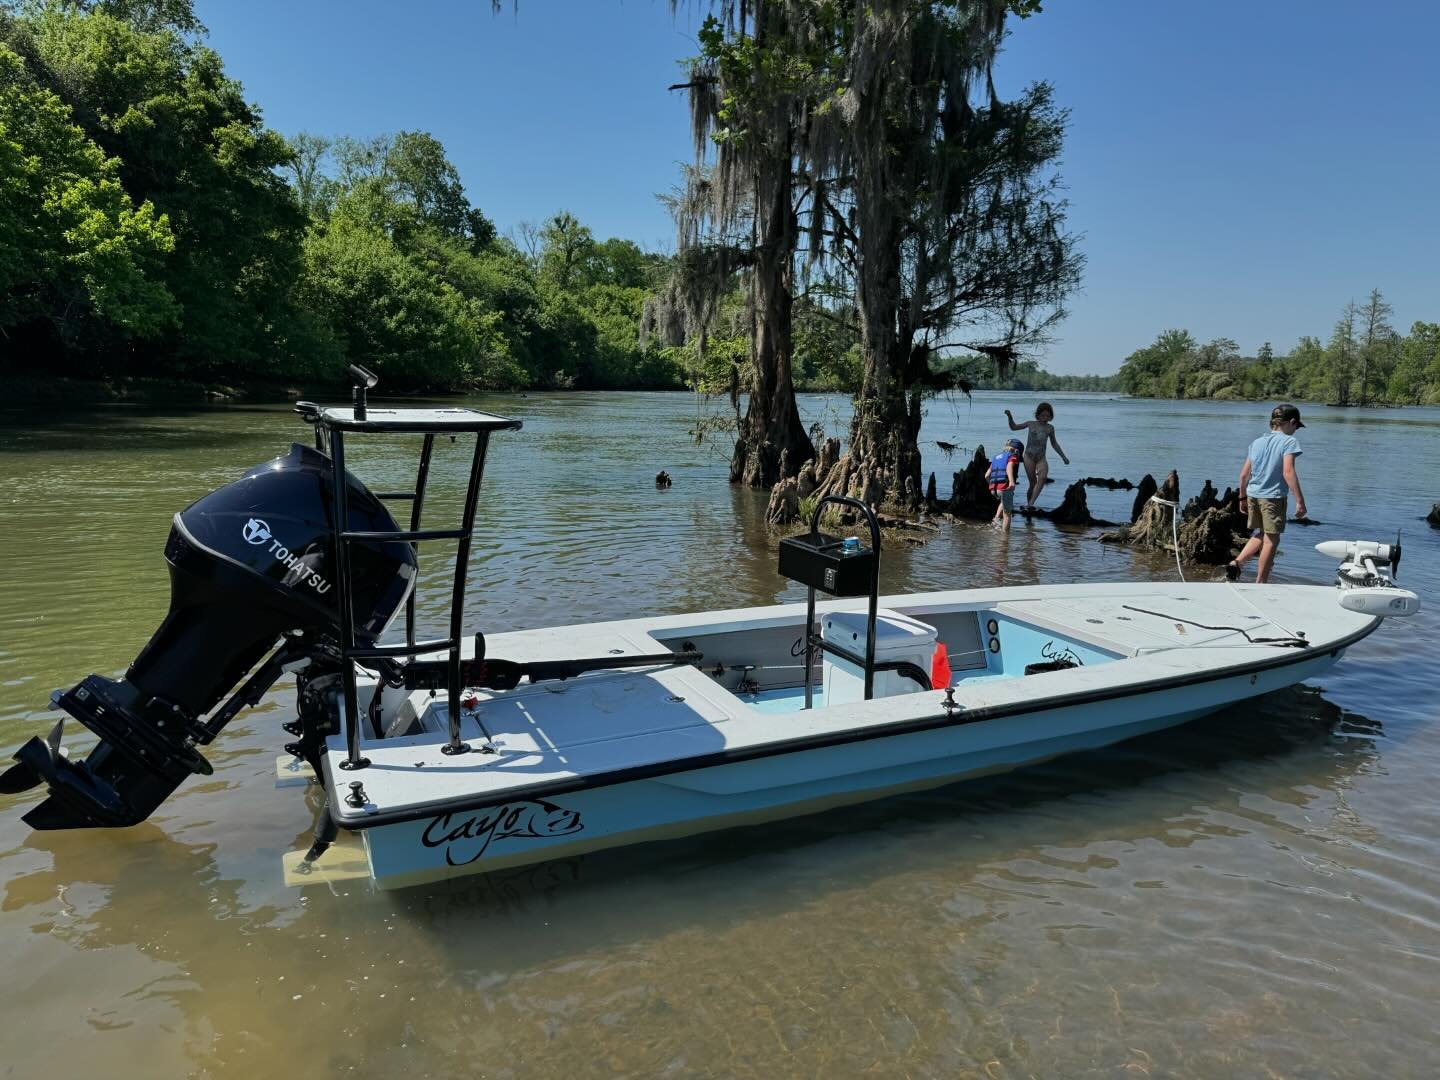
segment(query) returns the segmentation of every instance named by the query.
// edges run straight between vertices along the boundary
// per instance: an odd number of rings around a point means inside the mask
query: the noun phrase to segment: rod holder
[[[349,370],[354,380],[353,387],[354,417],[357,421],[367,419],[367,391],[378,383],[378,376],[358,364],[350,364]]]

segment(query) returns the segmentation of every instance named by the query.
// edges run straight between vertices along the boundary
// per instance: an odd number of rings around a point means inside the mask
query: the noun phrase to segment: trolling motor
[[[320,715],[317,688],[336,684],[341,667],[334,511],[335,484],[331,459],[317,449],[294,443],[287,454],[249,469],[240,479],[205,496],[176,515],[164,552],[172,581],[169,614],[119,682],[92,673],[71,689],[52,694],[52,703],[100,737],[85,761],[71,762],[62,747],[63,717],[44,739],[33,737],[14,755],[17,763],[0,776],[0,793],[15,793],[46,783],[50,794],[22,818],[36,830],[128,826],[142,821],[189,776],[213,771],[198,747],[208,744],[242,707],[254,704],[284,671],[299,671],[300,716]],[[350,545],[352,642],[373,646],[405,605],[414,585],[417,564],[413,544],[394,540]],[[346,472],[347,529],[353,532],[394,533],[399,527],[379,498]],[[252,668],[254,673],[221,709],[210,712]],[[324,740],[319,727],[308,733],[312,743]]]
[[[1420,610],[1420,599],[1416,593],[1399,587],[1395,582],[1403,552],[1398,533],[1394,545],[1368,541],[1328,541],[1317,544],[1316,549],[1320,554],[1341,560],[1336,579],[1340,604],[1346,609],[1380,617],[1412,615]]]

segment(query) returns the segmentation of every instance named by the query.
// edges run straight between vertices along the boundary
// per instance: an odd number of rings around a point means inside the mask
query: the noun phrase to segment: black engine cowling
[[[126,677],[146,694],[162,696],[196,715],[206,712],[265,654],[282,632],[300,629],[334,634],[339,624],[332,532],[332,477],[330,459],[314,449],[294,443],[289,454],[249,470],[243,478],[201,498],[176,515],[165,553],[171,571],[171,611],[131,666]],[[402,608],[414,580],[416,562],[412,545],[405,542],[351,545],[356,642],[375,642]],[[395,531],[398,527],[386,507],[359,481],[349,476],[348,529],[358,531]]]
[[[70,763],[59,751],[59,730],[48,740],[32,739],[15,756],[20,763],[0,777],[0,790],[18,791],[47,781],[51,795],[23,817],[35,829],[130,825],[143,820],[192,772],[210,772],[196,746],[216,733],[199,723],[286,634],[301,632],[286,648],[331,653],[339,625],[334,543],[333,473],[329,457],[297,443],[288,454],[248,470],[242,478],[199,499],[176,515],[165,551],[171,577],[170,612],[119,683],[93,674],[55,701],[102,739],[84,762]],[[403,607],[414,584],[417,563],[412,544],[402,541],[351,543],[350,556],[355,642],[375,643]],[[361,483],[347,473],[348,531],[391,532],[399,529],[387,508]]]

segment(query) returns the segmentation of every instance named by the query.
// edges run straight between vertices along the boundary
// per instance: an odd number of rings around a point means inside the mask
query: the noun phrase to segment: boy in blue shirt
[[[1293,404],[1282,404],[1272,410],[1269,432],[1256,439],[1250,446],[1239,476],[1240,497],[1239,509],[1247,514],[1247,525],[1254,531],[1241,552],[1226,568],[1227,580],[1238,580],[1243,564],[1258,553],[1257,583],[1267,583],[1286,521],[1286,488],[1295,495],[1297,518],[1307,517],[1307,509],[1294,463],[1302,451],[1294,433],[1303,425],[1299,411]]]

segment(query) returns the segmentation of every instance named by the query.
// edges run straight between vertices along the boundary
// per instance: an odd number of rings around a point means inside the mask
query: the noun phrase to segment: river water
[[[287,889],[279,855],[308,843],[317,793],[272,785],[294,687],[282,683],[210,748],[215,775],[190,781],[145,824],[129,830],[32,834],[18,820],[37,795],[0,796],[0,1077],[228,1077],[630,1077],[1433,1076],[1440,1072],[1440,722],[1434,689],[1440,605],[1440,534],[1420,520],[1440,493],[1440,410],[1309,410],[1300,473],[1317,527],[1287,532],[1276,579],[1325,582],[1334,568],[1309,547],[1319,538],[1407,536],[1402,577],[1431,607],[1370,637],[1325,679],[1166,733],[1001,777],[783,823],[384,895],[362,883]],[[760,495],[726,485],[724,451],[689,435],[704,407],[688,395],[580,394],[476,399],[477,406],[523,418],[524,431],[495,437],[478,523],[468,627],[485,631],[802,599],[776,573]],[[92,671],[118,675],[162,619],[169,595],[162,551],[172,512],[307,434],[285,406],[174,410],[117,405],[77,411],[0,411],[0,751],[48,729],[47,693]],[[1179,470],[1186,498],[1210,477],[1223,489],[1269,410],[1245,403],[1150,402],[1056,395],[1056,431],[1074,466],[1056,465],[1048,506],[1071,479]],[[1008,583],[1174,577],[1173,561],[1100,546],[1093,533],[1019,520],[1010,535],[949,523],[926,545],[890,544],[882,571],[887,592]],[[923,440],[943,495],[967,452],[1007,437],[1002,408],[1029,415],[1033,397],[983,393],[931,403]],[[352,468],[382,489],[407,483],[415,446],[357,444]],[[440,458],[427,524],[458,510],[464,453]],[[422,620],[440,629],[447,575],[440,565],[421,583]],[[840,434],[848,413],[836,398],[806,397],[803,413]],[[1129,495],[1091,490],[1092,513],[1125,518]],[[668,492],[652,485],[660,467],[675,479]],[[949,460],[937,440],[964,448]]]

